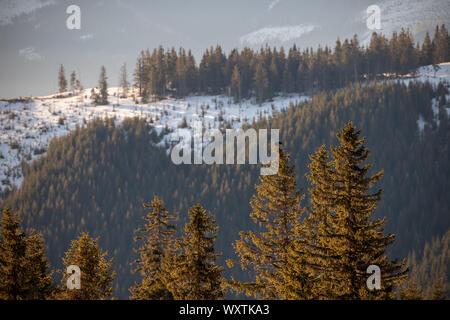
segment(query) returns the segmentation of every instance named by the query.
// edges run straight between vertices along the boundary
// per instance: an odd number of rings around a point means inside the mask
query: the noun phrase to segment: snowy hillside
[[[450,82],[450,62],[445,62],[437,65],[436,71],[432,65],[422,67],[417,70],[417,78],[407,79],[403,81],[407,81],[406,82],[418,80],[423,81],[428,81],[432,83],[436,84],[440,82]]]
[[[272,102],[266,102],[260,106],[251,101],[243,101],[240,105],[232,103],[232,99],[225,96],[192,96],[182,99],[168,99],[146,104],[135,103],[132,98],[118,99],[118,88],[109,88],[109,106],[92,106],[90,98],[90,88],[77,95],[58,99],[57,95],[20,100],[0,101],[0,191],[4,191],[14,186],[18,187],[23,179],[21,167],[22,160],[29,162],[39,157],[46,152],[50,140],[54,137],[64,135],[77,126],[81,126],[96,118],[115,118],[118,123],[125,118],[138,116],[146,119],[159,133],[163,132],[164,136],[159,146],[169,148],[170,142],[175,135],[183,136],[198,124],[203,123],[205,128],[217,128],[227,122],[234,128],[239,128],[245,123],[249,123],[262,117],[268,117],[288,107],[289,103],[306,99],[308,97],[297,95],[275,97]],[[432,66],[420,68],[416,76],[401,80],[406,82],[413,81],[429,81],[433,83],[444,81],[450,82],[450,62],[440,64],[436,73]],[[418,119],[418,129],[422,130],[425,124],[422,119]]]
[[[250,101],[243,101],[240,105],[232,103],[231,99],[225,96],[193,96],[182,99],[168,99],[146,104],[135,103],[132,98],[122,99],[117,98],[118,88],[108,89],[110,105],[104,106],[92,106],[90,98],[90,89],[86,89],[79,95],[58,99],[57,95],[21,100],[0,101],[0,191],[13,186],[18,187],[23,179],[21,167],[22,160],[29,162],[45,153],[51,139],[55,136],[65,135],[77,126],[81,126],[96,118],[115,118],[118,123],[125,118],[138,116],[144,118],[155,127],[158,133],[167,128],[166,134],[162,140],[161,147],[168,146],[173,134],[182,134],[199,123],[204,123],[206,128],[217,128],[226,122],[235,128],[239,128],[244,123],[249,123],[262,117],[267,117],[278,111],[287,108],[290,102],[298,101],[308,98],[297,95],[278,97],[271,102],[266,102],[260,106]],[[185,122],[185,128],[178,128]]]

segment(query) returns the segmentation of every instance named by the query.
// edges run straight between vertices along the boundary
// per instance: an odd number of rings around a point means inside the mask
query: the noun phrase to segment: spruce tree
[[[421,57],[420,61],[422,66],[431,65],[433,62],[433,45],[428,32],[427,32],[421,48]]]
[[[447,62],[450,57],[450,50],[449,41],[450,43],[448,32],[444,24],[440,26],[442,27],[436,26],[435,32],[433,40],[433,50],[434,48],[433,57],[433,63],[438,64],[442,62]]]
[[[176,61],[176,69],[175,67],[176,75],[176,85],[177,95],[178,97],[182,97],[186,95],[187,93],[188,88],[187,79],[188,74],[187,71],[187,58],[184,50],[180,49],[179,55]]]
[[[139,96],[143,95],[142,94],[142,90],[144,87],[144,76],[145,78],[144,71],[145,73],[144,66],[144,61],[145,57],[143,51],[141,51],[140,56],[137,58],[135,70],[133,75],[134,77],[134,85],[137,89],[138,87]]]
[[[121,68],[120,70],[119,83],[120,88],[121,87],[122,91],[122,95],[125,99],[127,97],[128,93],[129,85],[127,73],[126,63],[124,63]]]
[[[59,68],[58,76],[58,80],[59,92],[62,93],[67,91],[67,81],[65,75],[65,70],[63,65],[61,64]]]
[[[370,188],[382,178],[383,170],[369,177],[368,174],[372,163],[364,164],[370,156],[369,150],[364,146],[365,138],[359,138],[360,133],[351,122],[337,134],[340,145],[332,149],[332,160],[327,163],[328,155],[322,146],[311,159],[309,179],[312,185],[309,191],[312,203],[311,211],[307,224],[308,233],[310,237],[308,263],[312,265],[319,279],[319,283],[315,287],[315,294],[318,298],[331,299],[358,299],[393,298],[393,284],[398,283],[406,277],[405,262],[389,262],[386,255],[386,248],[393,243],[395,235],[390,234],[384,235],[383,225],[386,219],[372,219],[372,215],[381,196],[381,189],[374,193],[369,193]],[[381,270],[381,289],[371,291],[367,288],[366,281],[369,276],[366,272],[369,265],[377,265]]]
[[[170,292],[167,288],[164,282],[165,277],[163,274],[163,261],[167,255],[171,254],[170,250],[173,236],[177,228],[172,223],[176,219],[174,214],[168,211],[164,206],[164,202],[160,200],[156,195],[150,204],[144,204],[144,207],[149,209],[150,211],[144,218],[147,222],[144,228],[137,229],[141,235],[136,237],[134,241],[142,241],[142,245],[139,249],[135,250],[139,254],[139,258],[135,262],[137,268],[132,272],[136,273],[139,272],[143,277],[140,283],[136,283],[130,290],[132,294],[131,299],[140,300],[165,300],[173,298]]]
[[[167,272],[166,283],[175,300],[212,300],[223,299],[224,295],[222,274],[223,268],[216,265],[216,261],[220,254],[215,253],[214,244],[217,237],[218,228],[214,219],[199,203],[188,210],[190,221],[185,226],[184,234],[177,242],[175,247],[178,251],[171,257],[164,260],[164,268]]]
[[[187,82],[187,89],[189,94],[190,94],[198,90],[198,72],[194,56],[191,51],[189,49],[188,54],[186,61]]]
[[[76,82],[76,89],[78,92],[79,95],[83,90],[83,87],[79,79],[77,79]]]
[[[108,103],[108,92],[107,81],[106,70],[104,66],[101,67],[101,68],[98,86],[99,90],[99,94],[98,96],[97,103],[95,104],[102,105],[107,105]]]
[[[400,300],[423,300],[422,287],[418,284],[416,279],[412,277],[412,279],[407,280],[400,286],[399,291],[399,296]]]
[[[58,296],[59,299],[68,300],[103,300],[111,298],[113,289],[112,285],[115,277],[115,273],[112,269],[113,259],[107,260],[107,252],[102,252],[98,244],[98,238],[94,239],[90,237],[88,233],[83,233],[78,239],[71,242],[71,246],[65,254],[63,261],[64,269],[59,271],[63,274],[61,284],[60,293]],[[67,280],[71,275],[66,272],[69,265],[75,265],[79,267],[81,271],[81,289],[67,289]]]
[[[28,238],[20,226],[22,219],[18,217],[18,213],[14,214],[9,209],[5,209],[0,224],[0,299],[9,300],[40,299],[45,299],[49,297],[53,291],[52,280],[51,276],[48,274],[49,264],[46,258],[44,248],[42,237],[33,232]]]
[[[76,75],[75,71],[71,71],[73,72],[70,75],[70,89],[72,92],[76,90],[76,86],[77,82]]]
[[[257,103],[261,105],[263,101],[267,98],[267,92],[269,85],[269,81],[267,72],[265,67],[263,63],[259,62],[256,67],[256,68],[254,76],[254,85],[256,93],[256,99]]]
[[[279,156],[279,168],[277,173],[273,175],[264,175],[259,178],[259,183],[256,187],[256,193],[252,198],[250,202],[252,209],[250,216],[255,223],[260,227],[259,231],[240,232],[240,239],[233,245],[240,260],[241,269],[252,271],[255,275],[255,280],[251,282],[240,282],[233,278],[229,283],[232,289],[238,292],[244,292],[248,295],[260,299],[281,299],[306,298],[308,295],[301,283],[306,277],[302,270],[291,270],[294,264],[301,263],[302,248],[298,246],[299,234],[298,230],[300,217],[303,212],[300,203],[302,198],[296,186],[294,166],[289,165],[289,156],[280,147]],[[231,266],[235,263],[229,260],[227,265]]]
[[[231,78],[231,95],[233,98],[235,103],[240,103],[241,99],[241,78],[238,66],[236,64],[233,69],[232,75]]]
[[[430,299],[431,298],[433,300],[445,300],[446,298],[446,287],[444,282],[442,278],[436,275],[436,278],[433,284],[433,286]]]
[[[99,100],[99,96],[96,92],[94,88],[91,88],[90,95],[90,97],[92,104],[96,105],[97,104]]]
[[[29,279],[28,284],[31,288],[28,293],[27,299],[38,300],[46,299],[51,297],[55,291],[51,274],[53,272],[49,272],[50,266],[45,253],[44,241],[42,235],[33,231],[28,238],[27,253],[27,271]]]

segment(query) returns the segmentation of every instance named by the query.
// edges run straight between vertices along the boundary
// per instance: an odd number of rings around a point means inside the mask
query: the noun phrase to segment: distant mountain
[[[81,30],[70,30],[66,28],[66,8],[74,2],[70,0],[34,0],[30,1],[0,1],[0,39],[4,40],[0,49],[0,97],[9,98],[20,96],[49,94],[55,90],[55,63],[62,63],[72,70],[76,70],[86,88],[94,85],[98,78],[98,66],[105,65],[112,84],[116,85],[120,65],[125,62],[130,66],[134,66],[136,57],[140,50],[147,47],[152,50],[158,46],[191,48],[198,62],[205,49],[220,43],[227,53],[235,47],[251,46],[258,49],[266,44],[290,46],[294,43],[300,48],[334,45],[337,38],[350,38],[356,33],[365,44],[372,31],[366,28],[367,9],[369,5],[378,4],[381,9],[382,32],[389,34],[394,30],[411,26],[418,42],[427,30],[432,31],[437,24],[450,25],[449,2],[445,0],[408,1],[390,0],[379,1],[365,0],[320,0],[310,1],[288,0],[247,0],[212,1],[204,0],[190,2],[178,0],[164,1],[115,0],[109,1],[77,1],[82,13]]]
[[[276,5],[263,16],[258,22],[258,28],[239,37],[241,46],[260,47],[265,45],[290,46],[295,43],[299,48],[314,47],[319,44],[326,45],[334,45],[336,38],[350,38],[355,34],[359,35],[361,45],[368,45],[372,32],[382,33],[389,37],[395,31],[409,28],[417,41],[421,41],[427,31],[433,34],[436,24],[450,24],[450,2],[446,0],[430,0],[426,1],[420,0],[383,0],[379,1],[337,1],[333,3],[325,1],[314,1],[302,7],[292,1],[276,1]],[[371,5],[379,5],[381,16],[381,30],[371,30],[367,28],[366,22],[368,15],[366,10]]]
[[[433,0],[429,1],[415,0],[385,0],[375,3],[381,8],[381,30],[375,30],[379,33],[382,33],[389,37],[395,31],[409,28],[417,42],[421,41],[424,37],[427,31],[432,35],[437,24],[438,25],[444,24],[448,25],[450,21],[450,1],[444,0]],[[367,30],[358,32],[363,44],[368,44],[373,31]],[[361,12],[359,21],[365,22],[366,18],[366,12]]]

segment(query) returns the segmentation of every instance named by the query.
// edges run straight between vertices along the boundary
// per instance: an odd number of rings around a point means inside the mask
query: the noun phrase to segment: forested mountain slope
[[[231,244],[238,236],[239,231],[254,228],[248,216],[250,209],[248,204],[259,172],[257,166],[243,165],[238,166],[174,165],[164,150],[153,145],[159,140],[144,120],[130,119],[117,126],[112,120],[97,120],[73,131],[67,136],[53,139],[45,156],[24,167],[24,179],[20,189],[7,197],[2,205],[21,212],[27,227],[32,227],[43,233],[52,266],[60,266],[62,254],[68,247],[70,241],[84,231],[100,237],[100,245],[114,257],[116,270],[115,295],[121,298],[128,298],[128,288],[133,284],[130,262],[135,258],[133,238],[134,230],[143,223],[144,208],[141,203],[151,200],[155,193],[166,202],[168,209],[179,212],[179,230],[186,220],[187,208],[198,202],[215,215],[219,228],[219,237],[216,246],[224,255],[221,261],[234,256]],[[449,209],[450,205],[449,158],[448,143],[450,136],[448,89],[442,84],[435,88],[427,83],[412,83],[408,85],[392,82],[383,84],[357,85],[331,93],[318,93],[312,100],[295,105],[271,119],[252,124],[256,128],[279,128],[281,140],[296,166],[299,188],[307,189],[304,176],[308,162],[308,156],[322,144],[329,146],[336,143],[335,133],[350,120],[360,129],[367,140],[375,170],[384,169],[384,178],[378,186],[383,189],[382,199],[375,216],[387,216],[386,231],[395,233],[397,238],[391,252],[394,257],[405,257],[412,250],[420,250],[427,240],[445,233],[450,225]],[[237,277],[243,276],[236,267],[232,272]],[[227,278],[231,271],[225,267]]]

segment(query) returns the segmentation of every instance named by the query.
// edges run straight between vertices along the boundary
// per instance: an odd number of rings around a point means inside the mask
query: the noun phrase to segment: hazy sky
[[[208,0],[89,0],[80,1],[70,0],[0,0],[0,97],[4,98],[22,96],[51,94],[57,90],[57,69],[61,62],[66,68],[66,76],[72,69],[76,71],[85,87],[96,86],[100,65],[105,65],[111,86],[117,85],[119,68],[126,61],[130,78],[135,64],[135,60],[140,50],[158,46],[191,48],[198,62],[204,49],[212,45],[220,44],[227,53],[234,47],[250,46],[258,48],[265,44],[289,46],[294,42],[300,47],[333,44],[338,36],[342,39],[357,33],[363,43],[372,32],[366,28],[366,8],[372,4],[379,4],[382,10],[382,31],[388,33],[392,30],[410,26],[420,36],[424,30],[432,30],[436,23],[448,23],[450,15],[450,0],[383,0],[379,1],[367,0],[228,0],[224,1]],[[73,3],[81,8],[81,30],[69,30],[66,26],[67,15],[66,8]]]

